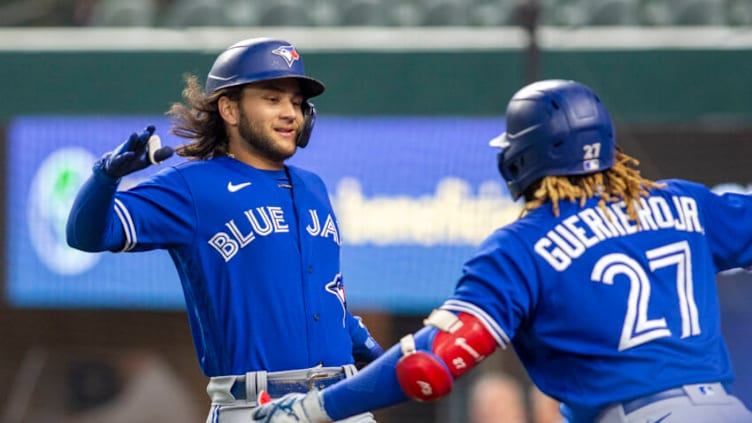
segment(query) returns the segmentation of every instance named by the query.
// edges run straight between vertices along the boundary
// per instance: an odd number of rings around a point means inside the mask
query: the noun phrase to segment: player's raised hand
[[[95,165],[106,174],[114,178],[120,178],[131,173],[145,168],[152,164],[157,164],[169,158],[173,153],[172,147],[166,146],[161,146],[161,141],[158,135],[154,135],[155,126],[150,125],[142,131],[137,133],[133,133],[119,146],[114,150],[105,154]]]
[[[252,417],[254,422],[271,423],[328,423],[332,421],[324,409],[322,400],[319,391],[313,390],[306,394],[298,393],[291,393],[257,408],[253,412]]]

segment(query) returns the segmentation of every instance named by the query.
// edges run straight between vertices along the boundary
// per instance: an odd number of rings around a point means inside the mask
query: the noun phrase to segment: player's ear
[[[237,101],[230,98],[230,97],[223,95],[217,101],[217,108],[220,115],[224,121],[228,124],[233,126],[237,125],[240,119],[239,114],[240,116],[239,106]]]

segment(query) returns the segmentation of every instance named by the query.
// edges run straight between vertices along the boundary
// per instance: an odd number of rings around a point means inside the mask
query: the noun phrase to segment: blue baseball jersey
[[[702,185],[678,180],[667,180],[665,188],[655,189],[639,203],[637,223],[628,219],[624,202],[608,204],[604,211],[593,198],[582,208],[578,203],[560,202],[560,217],[554,215],[550,201],[488,237],[474,257],[467,261],[453,295],[443,303],[442,308],[470,313],[483,321],[503,348],[512,345],[533,381],[542,391],[566,404],[574,414],[574,421],[590,421],[599,410],[607,405],[685,384],[707,382],[732,382],[733,376],[727,348],[721,334],[715,273],[735,267],[748,267],[752,261],[752,196],[733,194],[717,195]]]
[[[110,249],[122,246],[122,251],[168,250],[177,269],[183,288],[193,339],[202,370],[208,376],[236,374],[259,370],[275,371],[311,367],[316,365],[335,366],[353,363],[350,331],[357,322],[347,309],[340,267],[340,233],[324,182],[313,173],[291,166],[279,171],[258,170],[229,157],[219,157],[214,159],[188,161],[164,170],[132,188],[114,194],[112,231],[101,245]],[[95,189],[84,188],[90,195],[103,197]]]

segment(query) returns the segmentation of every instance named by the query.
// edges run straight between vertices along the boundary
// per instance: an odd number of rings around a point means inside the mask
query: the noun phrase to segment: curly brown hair
[[[188,74],[184,75],[185,87],[182,92],[183,103],[173,103],[166,113],[173,120],[173,126],[170,132],[178,136],[192,141],[176,148],[176,154],[193,159],[207,159],[228,154],[228,139],[223,120],[219,113],[217,102],[220,97],[226,96],[232,100],[239,100],[243,89],[239,87],[232,87],[218,91],[207,96],[195,75]]]
[[[651,189],[662,187],[666,184],[660,184],[642,177],[638,169],[639,161],[617,149],[614,165],[603,171],[584,175],[562,176],[546,176],[528,190],[525,194],[526,202],[524,207],[523,214],[540,206],[550,200],[553,205],[554,215],[559,216],[559,201],[568,200],[573,203],[577,200],[582,207],[588,199],[595,197],[599,198],[598,206],[605,209],[607,203],[622,201],[626,203],[627,214],[630,219],[638,222],[636,206],[641,198],[649,195]]]

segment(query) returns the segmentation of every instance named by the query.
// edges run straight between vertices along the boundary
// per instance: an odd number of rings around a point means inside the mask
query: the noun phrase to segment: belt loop
[[[260,371],[250,372],[246,373],[245,383],[246,393],[246,400],[250,402],[255,402],[257,400],[258,394],[261,390],[267,390],[267,371]]]
[[[256,372],[256,391],[257,393],[261,391],[262,390],[266,390],[268,389],[267,382],[267,371],[260,371]],[[257,394],[252,397],[255,401]]]
[[[213,403],[232,401],[235,399],[232,393],[232,386],[234,385],[236,378],[235,376],[215,376],[210,378],[207,387],[207,392]]]
[[[345,378],[349,378],[356,374],[358,371],[356,366],[352,364],[350,364],[342,366],[345,376]]]

